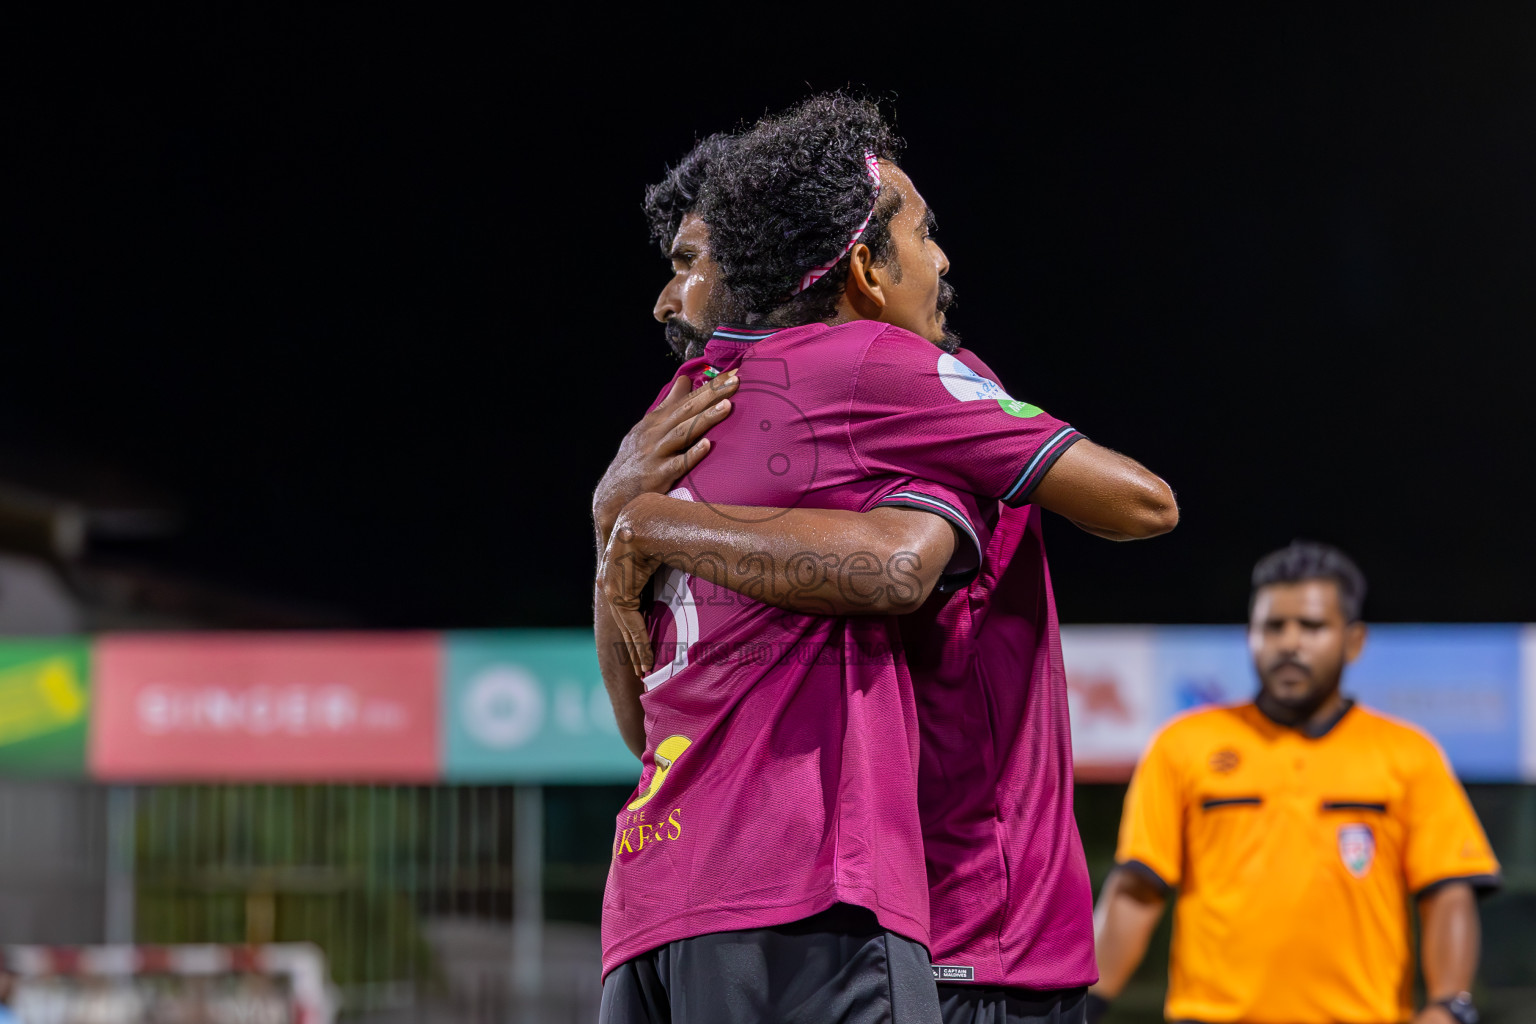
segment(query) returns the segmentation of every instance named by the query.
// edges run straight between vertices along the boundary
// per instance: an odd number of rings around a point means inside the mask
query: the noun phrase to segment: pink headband
[[[868,174],[875,187],[874,198],[869,212],[856,230],[844,249],[837,257],[822,265],[807,271],[791,296],[799,294],[809,288],[835,267],[840,260],[847,256],[860,240],[871,220],[880,195],[881,179],[877,156],[872,151],[865,151],[864,160]]]

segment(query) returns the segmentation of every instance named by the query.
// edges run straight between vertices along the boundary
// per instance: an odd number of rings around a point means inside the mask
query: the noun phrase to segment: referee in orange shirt
[[[1326,545],[1298,542],[1261,560],[1254,569],[1248,636],[1262,690],[1253,702],[1194,711],[1172,721],[1155,736],[1134,775],[1125,801],[1116,860],[1094,912],[1099,980],[1089,993],[1089,1021],[1100,1018],[1142,958],[1168,898],[1178,897],[1165,1016],[1172,1021],[1212,1024],[1476,1024],[1477,1014],[1469,993],[1478,960],[1480,931],[1475,894],[1499,885],[1499,867],[1474,812],[1439,747],[1421,730],[1347,700],[1339,690],[1345,666],[1359,657],[1367,635],[1360,614],[1366,587],[1362,573],[1344,553]],[[1408,895],[1419,913],[1427,1005],[1414,1017]]]

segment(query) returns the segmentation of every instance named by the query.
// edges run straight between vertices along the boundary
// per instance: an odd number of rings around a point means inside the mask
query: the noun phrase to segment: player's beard
[[[686,322],[679,316],[674,316],[665,323],[664,334],[671,351],[680,362],[701,356],[713,332],[702,330]]]
[[[941,278],[939,282],[939,292],[935,312],[945,314],[941,340],[937,344],[946,353],[953,354],[961,348],[962,340],[959,334],[951,328],[948,312],[954,305],[957,297],[955,289],[945,280]]]

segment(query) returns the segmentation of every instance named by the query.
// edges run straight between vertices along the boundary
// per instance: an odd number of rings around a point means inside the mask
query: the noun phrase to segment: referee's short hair
[[[1270,585],[1292,583],[1316,579],[1331,580],[1336,584],[1341,608],[1348,623],[1360,621],[1367,585],[1364,575],[1352,559],[1338,548],[1317,542],[1296,540],[1286,547],[1266,555],[1257,562],[1252,573],[1252,592],[1250,598],[1250,613],[1260,588]]]

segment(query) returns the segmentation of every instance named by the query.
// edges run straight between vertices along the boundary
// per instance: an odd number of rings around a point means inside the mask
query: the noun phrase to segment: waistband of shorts
[[[1051,1005],[1087,995],[1087,986],[1080,986],[1066,989],[1038,990],[1024,988],[1016,986],[961,984],[939,981],[937,985],[941,992],[974,993],[980,996],[1003,996],[1029,1003]]]

